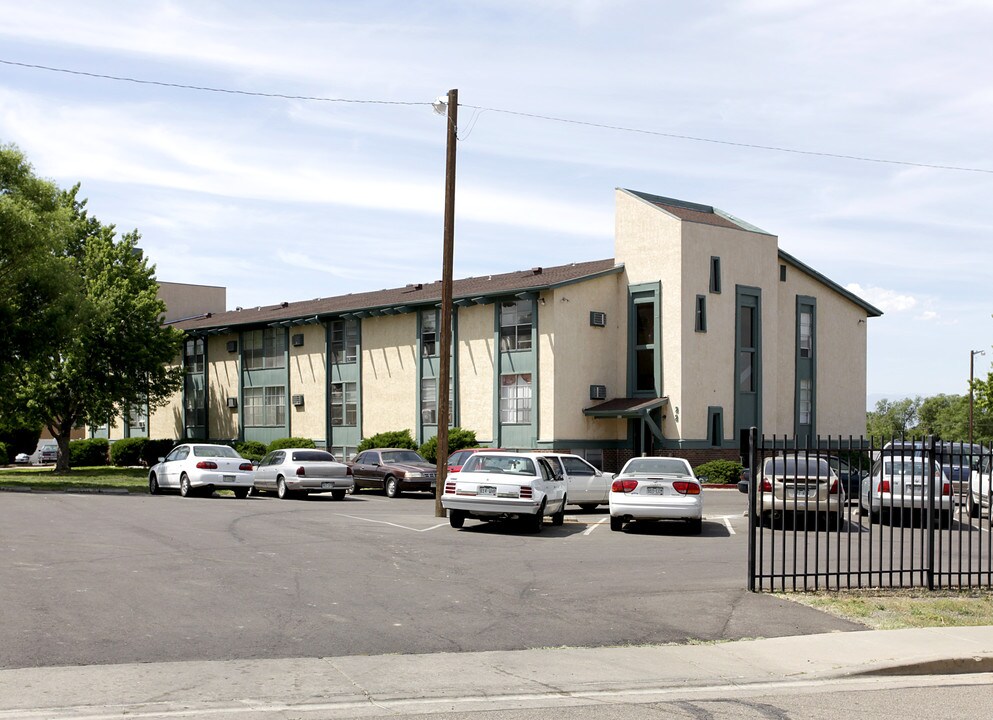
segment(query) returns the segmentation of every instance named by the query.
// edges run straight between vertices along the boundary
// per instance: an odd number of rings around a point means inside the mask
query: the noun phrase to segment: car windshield
[[[497,473],[533,476],[537,474],[533,460],[527,457],[517,456],[492,456],[480,454],[475,454],[467,460],[461,472],[466,473]]]
[[[291,453],[291,460],[295,462],[312,462],[327,461],[334,462],[335,458],[332,454],[325,451],[315,450],[303,450]]]
[[[413,451],[393,451],[382,453],[382,459],[385,464],[427,462],[419,454]]]
[[[644,458],[635,458],[629,461],[622,471],[622,474],[654,474],[677,475],[691,475],[690,471],[685,462],[679,459],[669,458],[648,457]]]
[[[242,457],[232,448],[227,446],[209,445],[198,445],[193,447],[193,455],[197,457],[215,457],[238,458]]]
[[[778,458],[766,460],[764,474],[768,476],[803,477],[817,477],[826,478],[830,476],[831,472],[827,461],[819,458],[806,458],[802,457],[796,457]]]
[[[923,477],[926,473],[925,464],[919,461],[911,461],[900,461],[884,463],[884,474],[892,476],[903,475]]]

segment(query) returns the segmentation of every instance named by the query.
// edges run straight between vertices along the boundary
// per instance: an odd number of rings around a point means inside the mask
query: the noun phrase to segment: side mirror
[[[165,461],[165,458],[163,457],[158,457],[157,460],[160,464],[161,463]]]

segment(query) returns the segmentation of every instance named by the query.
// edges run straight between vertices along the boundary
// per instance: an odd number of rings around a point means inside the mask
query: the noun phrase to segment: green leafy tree
[[[70,331],[78,298],[77,287],[63,251],[71,223],[71,210],[66,204],[62,193],[55,185],[37,177],[21,152],[14,147],[0,145],[0,329],[0,387],[9,388],[13,386],[14,379],[25,363],[51,355]],[[8,403],[3,409],[5,424],[18,424],[17,407]]]
[[[449,430],[448,445],[449,454],[465,448],[473,448],[478,446],[478,442],[474,431],[465,429],[458,427],[453,427]],[[420,446],[419,450],[419,454],[429,462],[433,463],[437,463],[437,449],[438,441],[437,436],[433,436]]]
[[[968,397],[964,396],[940,394],[923,399],[917,412],[918,422],[915,432],[923,436],[932,435],[948,440],[965,440],[968,435]]]
[[[180,351],[182,333],[161,323],[166,306],[157,297],[158,288],[153,269],[136,246],[140,237],[136,230],[117,239],[114,226],[105,226],[86,213],[85,200],[77,200],[78,185],[60,196],[71,217],[61,262],[67,275],[79,284],[79,295],[71,330],[52,352],[20,366],[14,396],[21,410],[48,428],[59,448],[56,472],[67,472],[70,468],[69,441],[72,428],[82,423],[101,424],[121,415],[124,409],[147,402],[152,408],[162,405],[181,385],[181,370],[173,364]]]
[[[919,396],[895,401],[884,399],[878,400],[874,411],[867,412],[867,435],[877,438],[908,437],[915,436],[918,414],[922,400]]]

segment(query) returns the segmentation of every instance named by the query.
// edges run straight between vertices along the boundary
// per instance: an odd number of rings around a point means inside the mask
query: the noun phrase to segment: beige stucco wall
[[[327,406],[326,333],[324,325],[304,325],[290,328],[289,334],[290,338],[299,334],[303,334],[303,346],[295,346],[289,342],[289,394],[292,401],[292,395],[304,395],[304,406],[293,406],[291,401],[287,409],[290,437],[304,437],[314,440],[326,441],[326,429],[325,410]]]
[[[153,439],[178,439],[182,437],[184,431],[183,424],[183,408],[182,404],[183,394],[182,385],[179,390],[172,394],[166,403],[160,407],[151,409],[149,415],[148,438]],[[176,365],[181,365],[181,358],[177,358]]]
[[[867,314],[865,310],[792,264],[787,264],[787,281],[780,284],[780,323],[779,374],[780,402],[777,407],[777,432],[791,434],[794,430],[795,407],[796,329],[796,299],[798,295],[814,297],[816,301],[815,320],[815,432],[819,435],[861,436],[865,431],[866,362],[867,344]]]
[[[238,437],[240,407],[236,409],[227,408],[227,397],[239,398],[239,352],[229,353],[226,347],[227,341],[240,340],[237,333],[230,334],[209,336],[207,340],[207,401],[208,437],[216,439],[234,438]]]
[[[164,318],[167,322],[200,315],[209,312],[224,312],[226,308],[226,287],[164,282],[159,282],[158,297],[166,304],[167,308]]]
[[[462,428],[474,431],[479,442],[485,444],[493,443],[494,385],[494,359],[495,353],[494,342],[494,305],[478,305],[458,309],[458,333],[457,356],[458,399],[459,404],[458,423]]]
[[[402,315],[367,318],[362,323],[361,371],[362,375],[362,436],[367,437],[381,432],[408,429],[415,438],[419,410],[416,406],[417,364],[416,330],[417,312]]]
[[[589,399],[589,385],[600,384],[607,386],[608,398],[623,397],[626,391],[626,348],[627,320],[625,311],[627,290],[622,273],[615,273],[584,282],[572,284],[542,293],[545,305],[538,304],[540,395],[539,441],[564,440],[618,440],[626,437],[627,423],[586,417],[582,410],[599,402]],[[606,313],[607,327],[590,327],[589,315],[592,310]]]

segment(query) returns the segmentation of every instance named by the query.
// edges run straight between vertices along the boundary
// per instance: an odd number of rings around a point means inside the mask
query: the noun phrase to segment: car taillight
[[[345,476],[353,476],[352,466],[346,466]]]
[[[701,491],[700,485],[694,482],[682,481],[673,481],[673,487],[678,493],[686,495],[698,495]]]
[[[520,486],[520,492],[519,497],[523,499],[533,499],[533,488],[530,486]]]
[[[839,481],[836,479],[834,479],[829,489],[829,494],[839,494],[840,488]]]
[[[239,467],[240,472],[241,471],[253,471],[254,469],[253,465],[250,463],[242,463]]]
[[[217,464],[212,461],[200,461],[195,465],[199,469],[217,469]]]
[[[951,495],[951,487],[950,483],[944,482],[942,488],[942,495],[949,496]]]
[[[772,492],[772,483],[768,479],[764,479],[762,484],[762,488],[763,492]]]
[[[299,477],[304,477],[306,474],[305,468],[304,466],[300,466],[296,469],[295,474]]]
[[[447,494],[456,494],[456,483],[453,481],[449,482],[446,482],[444,492]]]
[[[628,493],[634,491],[638,484],[637,480],[629,479],[622,480],[615,480],[611,486],[611,491],[614,492]]]
[[[885,480],[881,480],[877,488],[877,493],[887,493],[891,492],[891,487],[889,481],[884,479]]]

